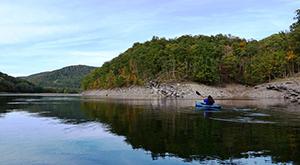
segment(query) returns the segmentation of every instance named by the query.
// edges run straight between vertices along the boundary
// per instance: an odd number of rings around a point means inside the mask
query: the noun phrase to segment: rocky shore
[[[165,97],[180,98],[184,98],[191,99],[200,97],[194,92],[197,91],[206,98],[209,94],[215,98],[277,98],[288,99],[294,102],[300,102],[300,81],[279,81],[281,82],[267,83],[263,84],[252,87],[239,84],[227,84],[223,86],[209,86],[201,84],[193,83],[162,83],[162,84],[151,82],[145,86],[141,87],[141,86],[121,88],[96,90],[88,90],[83,92],[82,95],[89,96],[96,96],[114,98],[161,98]]]

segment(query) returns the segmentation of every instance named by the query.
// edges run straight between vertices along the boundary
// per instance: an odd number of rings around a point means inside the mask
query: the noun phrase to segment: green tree
[[[213,44],[205,41],[197,45],[196,49],[192,52],[194,55],[194,68],[193,77],[195,81],[207,83],[216,83],[219,79],[219,77],[217,73],[218,70],[216,61],[212,58],[213,56],[212,51],[213,53]]]
[[[222,61],[221,71],[224,77],[225,81],[229,82],[227,81],[231,80],[231,81],[235,80],[238,70],[238,69],[237,65],[238,61],[237,57],[235,56],[230,52],[228,53],[227,54],[223,56],[221,61]]]
[[[297,9],[295,12],[296,15],[293,19],[297,21],[290,26],[291,31],[295,30],[295,29],[299,28],[300,24],[300,9]]]

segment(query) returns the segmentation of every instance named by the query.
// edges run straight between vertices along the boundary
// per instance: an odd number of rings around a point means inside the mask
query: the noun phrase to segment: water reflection
[[[59,118],[64,123],[75,123],[73,124],[89,121],[89,118],[82,113],[81,106],[81,97],[59,96],[60,97],[54,96],[31,96],[27,97],[21,96],[12,96],[10,97],[0,97],[0,112],[4,113],[7,112],[15,111],[19,109],[23,111],[27,111],[31,113],[35,113],[40,116],[47,117],[52,117]]]
[[[141,149],[150,154],[153,160],[169,157],[181,158],[184,162],[219,163],[231,163],[246,164],[247,161],[251,160],[257,163],[261,161],[265,163],[300,163],[300,130],[299,117],[297,105],[290,105],[285,102],[270,100],[218,100],[218,104],[221,104],[224,108],[220,110],[210,110],[196,109],[193,104],[195,100],[166,100],[162,99],[156,100],[109,100],[94,98],[68,97],[6,97],[0,99],[0,113],[6,113],[21,109],[41,117],[53,117],[59,119],[60,122],[67,124],[77,125],[86,130],[85,126],[91,128],[91,124],[96,122],[101,124],[107,130],[116,135],[124,137],[124,141],[135,149]],[[74,127],[64,129],[71,132]]]
[[[249,156],[262,157],[269,155],[272,157],[272,161],[279,162],[300,162],[299,156],[299,138],[300,140],[299,124],[295,127],[286,127],[280,124],[284,119],[270,119],[277,114],[268,114],[257,112],[257,108],[244,112],[236,113],[234,109],[230,110],[228,109],[224,112],[205,111],[200,112],[196,111],[181,111],[174,107],[156,108],[158,107],[140,107],[130,106],[123,104],[118,104],[102,102],[84,102],[82,105],[83,112],[93,120],[97,120],[110,126],[110,131],[118,135],[125,136],[128,143],[134,148],[141,148],[147,151],[151,151],[152,158],[157,159],[158,157],[173,156],[184,158],[185,161],[206,161],[209,159],[216,159],[224,161],[231,159],[235,159],[248,158]],[[205,118],[200,114],[205,113]]]

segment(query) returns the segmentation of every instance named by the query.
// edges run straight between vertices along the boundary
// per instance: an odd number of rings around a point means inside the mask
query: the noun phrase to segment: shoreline
[[[123,88],[105,89],[87,90],[80,93],[84,96],[94,96],[108,98],[169,98],[167,97],[174,98],[197,99],[202,98],[195,93],[197,90],[202,96],[206,97],[210,95],[215,99],[230,99],[228,98],[236,99],[240,98],[257,99],[261,98],[280,99],[289,99],[295,101],[295,100],[300,102],[300,81],[290,81],[286,80],[286,81],[275,82],[271,83],[266,83],[262,84],[252,87],[239,84],[227,84],[223,87],[217,86],[208,86],[203,84],[191,83],[179,83],[157,84],[152,84],[144,86],[125,87]]]
[[[82,96],[82,94],[78,93],[80,94],[75,94],[59,93],[10,93],[0,92],[0,96]]]
[[[290,79],[274,82],[261,84],[256,86],[247,86],[240,84],[223,84],[223,86],[209,86],[192,82],[180,83],[164,83],[160,84],[150,83],[144,86],[135,86],[119,88],[109,89],[101,89],[87,90],[77,94],[55,93],[10,93],[0,92],[0,96],[11,96],[15,95],[20,96],[32,95],[41,96],[41,95],[48,96],[82,96],[103,98],[120,99],[147,99],[168,98],[193,99],[197,99],[197,100],[205,98],[210,95],[215,99],[219,100],[226,99],[283,99],[288,100],[292,102],[298,102],[300,105],[300,80]],[[196,94],[197,90],[203,97]]]

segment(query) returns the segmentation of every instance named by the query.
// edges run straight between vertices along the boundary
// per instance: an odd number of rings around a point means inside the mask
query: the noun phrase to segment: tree
[[[231,81],[236,80],[237,70],[238,72],[237,64],[238,60],[236,56],[235,56],[230,52],[228,53],[222,57],[221,73],[225,76],[224,77],[225,81],[228,81],[228,79],[233,80]]]
[[[218,68],[216,67],[218,66],[215,60],[216,59],[211,58],[213,57],[212,51],[213,53],[213,44],[209,42],[205,41],[199,43],[193,53],[194,55],[194,68],[193,77],[195,81],[207,83],[216,83],[219,79],[219,77],[217,73]]]
[[[165,38],[153,37],[151,41],[147,41],[143,43],[135,43],[133,46],[117,57],[106,63],[99,69],[97,69],[83,80],[84,88],[100,88],[109,87],[108,83],[111,83],[115,87],[137,85],[142,85],[150,81],[155,81],[159,82],[172,80],[179,81],[194,81],[202,83],[235,82],[254,85],[258,83],[269,81],[274,78],[283,77],[294,74],[297,67],[299,73],[300,67],[300,10],[296,10],[295,22],[292,26],[291,32],[283,31],[258,41],[252,39],[250,40],[243,39],[229,35],[218,34],[214,36],[196,35],[197,36],[186,35],[176,38],[166,40]]]
[[[290,26],[290,30],[292,31],[298,28],[299,28],[300,24],[300,9],[299,9],[295,11],[296,16],[292,19],[296,20],[297,21]]]
[[[285,59],[290,62],[289,71],[290,71],[290,75],[294,75],[294,69],[295,71],[294,66],[294,58],[295,60],[298,56],[293,53],[293,49],[292,51],[288,51],[286,54]]]

